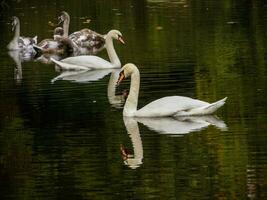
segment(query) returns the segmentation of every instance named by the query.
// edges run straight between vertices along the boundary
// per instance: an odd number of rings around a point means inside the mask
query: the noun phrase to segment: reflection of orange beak
[[[120,147],[121,155],[123,160],[126,160],[128,157],[128,153],[126,148],[124,148],[124,147],[121,143]]]
[[[123,41],[122,37],[119,37],[118,40],[123,44],[125,44],[124,39]]]
[[[117,85],[119,85],[121,82],[122,81],[125,79],[124,73],[122,72],[121,72],[117,81]]]

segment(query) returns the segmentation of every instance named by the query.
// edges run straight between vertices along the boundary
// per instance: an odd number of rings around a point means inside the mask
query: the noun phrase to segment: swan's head
[[[112,30],[110,31],[109,31],[106,37],[112,37],[110,38],[115,39],[119,41],[123,44],[125,44],[124,40],[123,40],[121,32],[117,30]]]
[[[61,37],[64,35],[64,31],[62,27],[56,27],[54,30],[54,39]]]
[[[62,11],[60,16],[58,17],[59,23],[57,24],[60,24],[65,21],[70,19],[70,18],[69,14],[65,11]]]
[[[14,31],[16,26],[19,24],[19,18],[15,16],[13,16],[12,19],[12,31]]]
[[[127,63],[129,64],[126,64],[123,66],[119,75],[119,77],[117,81],[117,85],[119,85],[121,82],[132,74],[136,72],[139,73],[139,71],[137,67],[133,64],[131,63]]]

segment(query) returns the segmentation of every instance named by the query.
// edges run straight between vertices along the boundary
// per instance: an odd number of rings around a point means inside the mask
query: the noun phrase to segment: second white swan
[[[173,117],[182,116],[205,115],[214,113],[217,109],[224,105],[225,101],[227,97],[216,102],[212,103],[205,102],[203,101],[182,96],[169,96],[158,99],[148,104],[141,109],[137,110],[139,90],[140,84],[140,74],[138,68],[133,64],[129,63],[125,65],[121,70],[119,78],[117,84],[118,84],[124,79],[131,76],[130,91],[123,110],[123,116],[138,117],[160,117],[175,116]]]
[[[115,39],[119,41],[124,44],[124,42],[122,38],[122,34],[117,30],[113,30],[109,31],[105,38],[106,42],[106,47],[110,62],[103,59],[99,57],[91,55],[87,55],[72,57],[67,58],[60,61],[55,61],[57,60],[51,59],[51,60],[60,67],[65,70],[75,70],[104,69],[119,68],[121,67],[121,63],[115,51],[113,44],[113,39]]]

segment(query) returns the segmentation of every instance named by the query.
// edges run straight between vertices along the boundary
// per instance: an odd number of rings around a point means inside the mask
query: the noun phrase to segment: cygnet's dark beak
[[[63,21],[63,16],[62,15],[58,17],[58,25],[60,25],[64,20]]]

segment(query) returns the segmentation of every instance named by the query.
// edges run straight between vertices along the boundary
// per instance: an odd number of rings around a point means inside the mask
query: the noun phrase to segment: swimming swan
[[[225,101],[227,97],[216,102],[210,104],[210,103],[199,100],[181,96],[169,96],[161,98],[150,103],[138,110],[137,110],[139,90],[140,84],[140,74],[138,68],[133,64],[130,63],[123,66],[121,70],[119,78],[116,84],[118,84],[124,79],[131,76],[131,80],[130,91],[123,110],[123,116],[140,117],[158,117],[175,116],[173,117],[181,116],[204,115],[212,114],[214,112],[219,108],[224,105]]]
[[[34,49],[33,48],[33,44],[37,44],[37,36],[36,36],[33,38],[20,36],[20,21],[18,17],[14,16],[12,18],[12,31],[15,31],[14,37],[13,38],[7,46],[8,49],[11,50],[21,50],[25,51],[29,53],[35,53]]]
[[[58,17],[59,21],[59,24],[63,22],[64,36],[65,37],[69,37],[70,40],[78,47],[80,51],[79,53],[81,54],[85,54],[89,52],[93,52],[92,53],[99,51],[98,50],[103,48],[105,44],[105,41],[104,36],[98,33],[87,28],[85,28],[79,31],[77,31],[69,35],[69,30],[70,18],[69,14],[65,11],[62,11],[60,16]]]
[[[121,63],[115,51],[113,44],[113,39],[115,39],[119,41],[124,44],[124,42],[122,38],[122,34],[117,30],[113,30],[109,31],[105,39],[106,41],[106,47],[109,58],[111,62],[109,62],[99,57],[91,55],[87,55],[72,57],[67,58],[60,61],[56,61],[55,59],[51,59],[54,63],[58,65],[61,69],[66,70],[75,70],[104,69],[119,68],[121,67]]]

